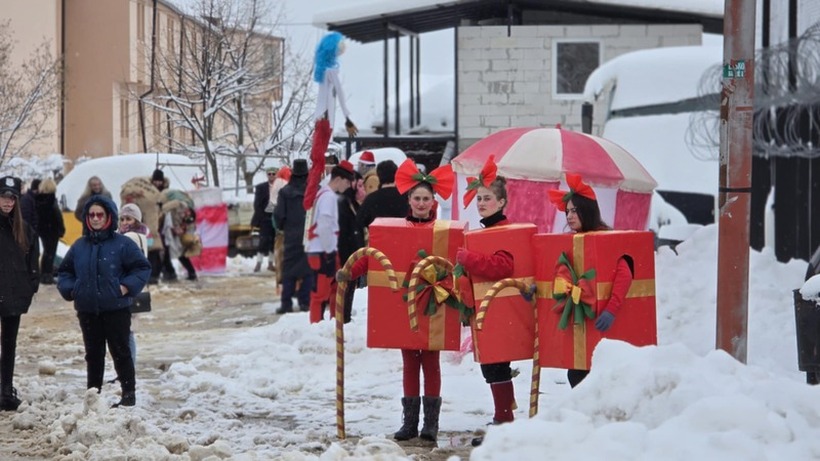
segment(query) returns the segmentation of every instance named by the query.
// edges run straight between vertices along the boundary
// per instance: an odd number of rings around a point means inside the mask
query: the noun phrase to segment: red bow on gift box
[[[574,316],[574,323],[579,325],[583,323],[585,318],[594,318],[595,314],[593,309],[596,299],[595,294],[592,289],[591,279],[595,277],[595,270],[591,269],[578,276],[570,263],[566,253],[562,253],[557,263],[552,296],[557,302],[553,309],[561,314],[561,319],[558,327],[563,330],[568,326],[570,314]]]
[[[435,169],[429,174],[422,173],[411,159],[407,159],[401,165],[396,172],[395,181],[399,193],[403,194],[421,182],[425,182],[431,185],[434,191],[444,199],[448,199],[452,193],[455,177],[450,164]]]
[[[468,185],[465,193],[463,197],[463,205],[465,209],[476,196],[478,188],[481,187],[489,188],[492,183],[497,177],[497,166],[494,161],[494,156],[490,155],[488,159],[477,177],[468,177],[467,180]]]
[[[554,190],[549,190],[548,192],[549,200],[561,211],[566,211],[566,206],[569,201],[576,194],[592,200],[597,200],[594,190],[587,184],[583,182],[580,175],[570,173],[566,173],[566,181],[570,191]]]

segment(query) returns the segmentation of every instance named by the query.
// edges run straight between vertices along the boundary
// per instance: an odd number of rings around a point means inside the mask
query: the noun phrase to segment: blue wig
[[[337,67],[338,63],[337,57],[339,43],[345,38],[340,32],[331,32],[324,36],[319,43],[316,49],[314,63],[314,80],[319,83],[323,83],[326,69]]]

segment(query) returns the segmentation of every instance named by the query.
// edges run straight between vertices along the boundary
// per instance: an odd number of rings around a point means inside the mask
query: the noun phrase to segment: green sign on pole
[[[723,77],[731,79],[740,78],[744,78],[746,68],[745,64],[745,60],[739,60],[735,61],[733,60],[728,64],[724,64],[723,71]]]

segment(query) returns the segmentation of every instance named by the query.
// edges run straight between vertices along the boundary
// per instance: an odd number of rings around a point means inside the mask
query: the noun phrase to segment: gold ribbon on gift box
[[[445,329],[447,314],[447,309],[440,307],[435,314],[429,317],[429,333],[428,344],[429,350],[443,350],[445,345]],[[436,220],[433,225],[432,255],[447,258],[449,245],[449,235],[452,221],[440,220]],[[389,281],[385,271],[370,271],[368,274],[368,286],[375,287],[389,287]],[[400,285],[403,285],[406,278],[410,276],[410,273],[396,271],[395,273]],[[408,308],[408,315],[412,318],[413,314],[412,310]],[[459,315],[455,312],[448,315]]]

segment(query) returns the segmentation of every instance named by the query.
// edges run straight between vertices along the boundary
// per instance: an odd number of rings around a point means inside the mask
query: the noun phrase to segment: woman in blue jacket
[[[129,238],[116,232],[118,219],[116,206],[107,196],[95,195],[88,200],[83,211],[83,236],[74,243],[66,255],[58,270],[58,288],[64,299],[74,302],[83,336],[87,369],[87,388],[101,389],[104,378],[106,343],[111,352],[117,374],[120,380],[122,392],[121,400],[113,406],[135,406],[135,373],[129,345],[129,336],[131,320],[130,307],[133,303],[133,297],[142,290],[150,277],[151,266],[138,246]]]

